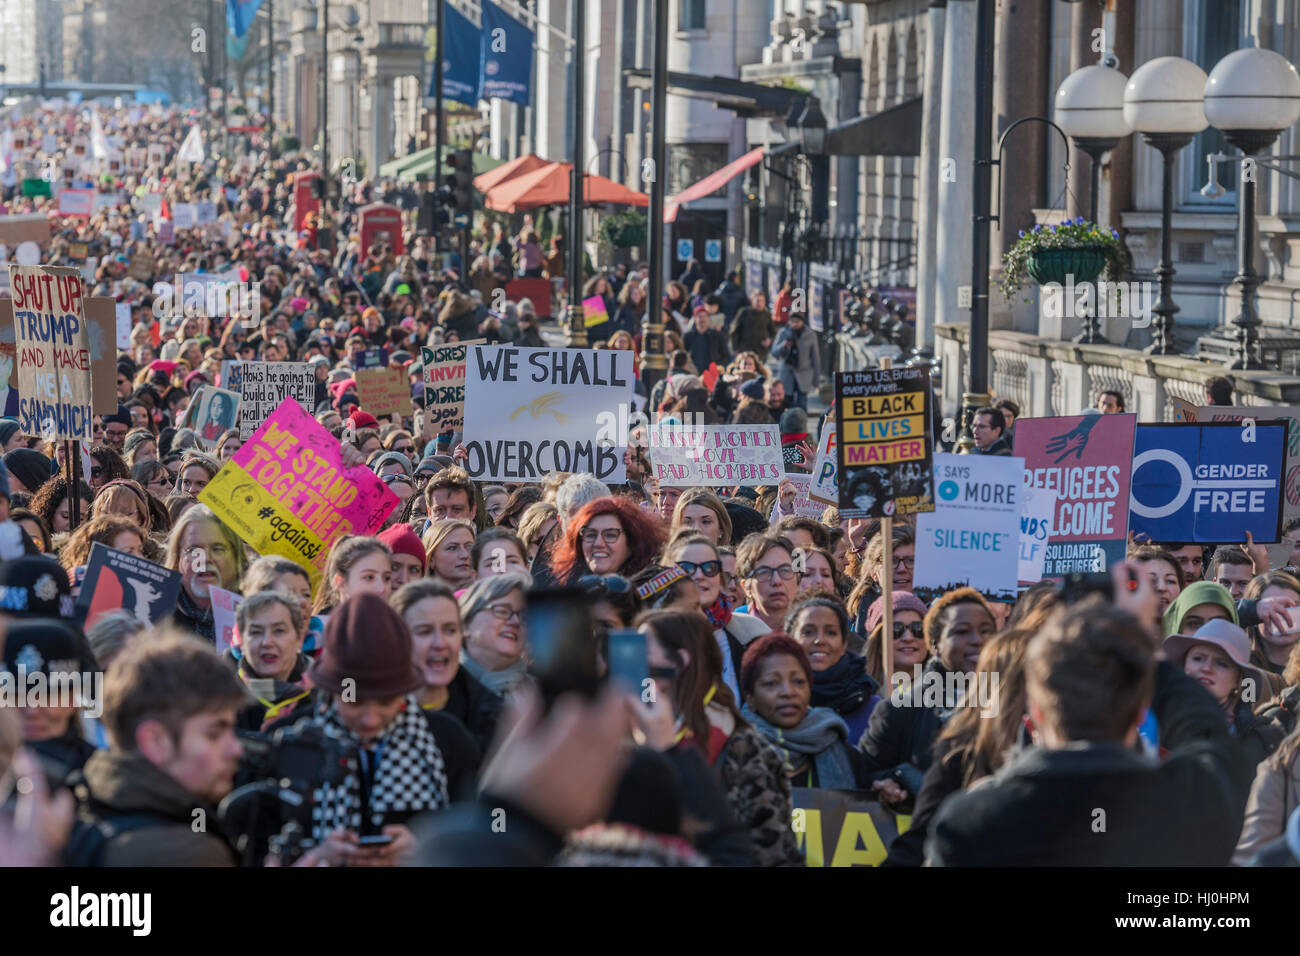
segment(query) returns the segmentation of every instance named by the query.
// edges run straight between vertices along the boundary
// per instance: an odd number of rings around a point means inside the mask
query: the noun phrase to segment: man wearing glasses
[[[1006,431],[1005,418],[1000,410],[986,405],[976,411],[971,427],[976,446],[975,453],[987,455],[1011,456],[1011,443]]]
[[[125,437],[131,426],[130,416],[124,406],[119,405],[117,413],[103,417],[103,443],[122,453]],[[94,435],[92,426],[92,440]]]

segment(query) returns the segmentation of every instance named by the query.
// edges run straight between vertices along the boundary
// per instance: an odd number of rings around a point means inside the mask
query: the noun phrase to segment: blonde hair
[[[549,519],[558,519],[558,510],[554,502],[540,501],[529,505],[521,515],[518,525],[518,535],[523,542],[526,551],[532,548],[534,544],[540,545],[541,529]]]

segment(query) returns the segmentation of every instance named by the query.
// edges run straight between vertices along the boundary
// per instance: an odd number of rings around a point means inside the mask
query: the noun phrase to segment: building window
[[[668,194],[675,195],[726,165],[729,161],[729,145],[725,143],[684,143],[668,145],[669,180]],[[704,198],[726,199],[730,184],[728,183]]]
[[[1209,74],[1223,57],[1241,47],[1244,40],[1242,0],[1194,0],[1185,11],[1184,24],[1193,24],[1184,35],[1195,45],[1188,57]],[[1220,164],[1217,178],[1226,191],[1222,197],[1212,200],[1201,194],[1200,190],[1208,178],[1207,155],[1214,153],[1236,155],[1238,151],[1228,143],[1220,130],[1208,127],[1195,137],[1186,155],[1187,169],[1182,180],[1185,184],[1184,203],[1235,207],[1239,164]]]
[[[705,8],[706,0],[681,0],[679,30],[706,30],[706,17]]]

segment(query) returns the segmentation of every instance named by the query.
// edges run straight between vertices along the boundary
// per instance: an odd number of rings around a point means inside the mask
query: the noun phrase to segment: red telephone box
[[[402,255],[404,251],[402,236],[402,223],[401,210],[394,205],[383,203],[372,203],[359,210],[358,215],[360,227],[360,253],[363,258],[368,254],[373,243],[385,239],[395,255]]]
[[[303,223],[307,214],[313,212],[319,212],[321,204],[319,200],[312,195],[312,187],[314,182],[320,179],[320,174],[316,172],[305,171],[296,173],[294,179],[294,229],[295,239],[304,229]]]

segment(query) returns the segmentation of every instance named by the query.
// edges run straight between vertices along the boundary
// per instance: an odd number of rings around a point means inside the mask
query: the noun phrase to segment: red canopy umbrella
[[[556,162],[507,180],[488,191],[485,200],[486,208],[501,212],[512,213],[544,206],[569,203],[572,164]],[[648,207],[649,197],[601,176],[588,174],[584,180],[583,203],[598,204],[610,203]]]
[[[526,154],[505,163],[474,178],[473,185],[479,192],[486,193],[499,184],[547,165],[547,161],[542,159],[534,154]]]

